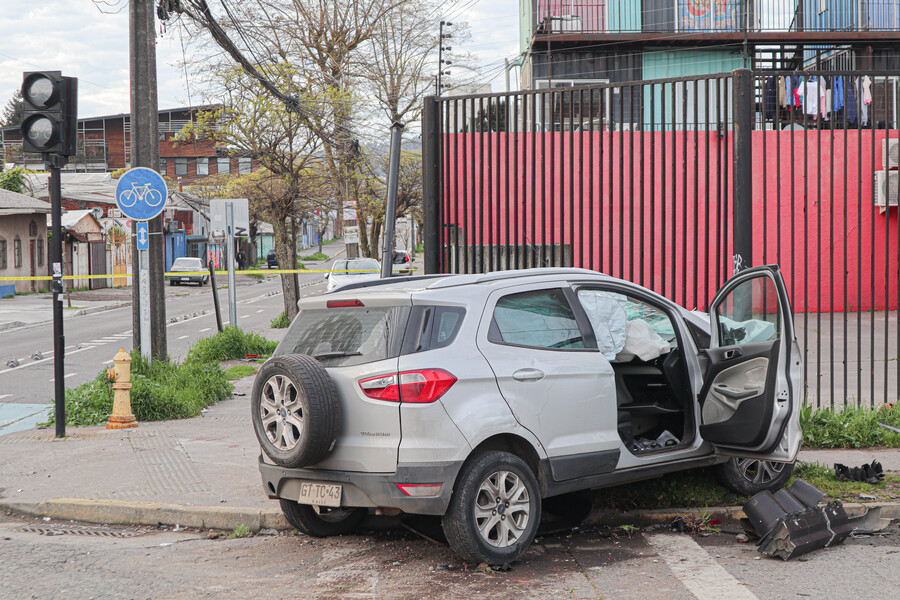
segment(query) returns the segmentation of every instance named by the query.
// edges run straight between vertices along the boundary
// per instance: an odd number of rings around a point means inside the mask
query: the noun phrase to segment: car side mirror
[[[328,279],[330,275],[330,273],[325,273],[324,276],[325,279]]]

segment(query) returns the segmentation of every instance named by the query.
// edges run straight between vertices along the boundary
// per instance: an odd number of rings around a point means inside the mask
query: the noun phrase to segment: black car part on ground
[[[877,461],[873,460],[872,463],[863,464],[859,467],[851,467],[838,463],[834,463],[834,470],[836,479],[843,481],[851,481],[864,482],[872,484],[876,484],[882,482],[885,475],[882,465]]]
[[[835,501],[819,507],[819,503],[826,494],[803,480],[798,478],[789,490],[782,489],[775,493],[765,491],[755,495],[743,508],[753,533],[759,536],[758,549],[760,553],[785,560],[799,556],[820,548],[829,547],[842,543],[854,529],[841,502]]]

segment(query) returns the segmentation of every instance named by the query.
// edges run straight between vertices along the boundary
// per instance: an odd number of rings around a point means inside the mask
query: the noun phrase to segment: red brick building
[[[202,177],[219,174],[246,174],[258,165],[248,157],[229,156],[225,147],[207,138],[196,137],[192,142],[179,141],[176,145],[174,138],[194,117],[199,110],[211,109],[210,105],[178,108],[158,111],[161,165],[160,172],[181,184],[188,185]],[[113,171],[130,166],[130,114],[113,115],[78,119],[78,154],[66,167],[65,171],[93,173]],[[22,139],[18,127],[0,128],[0,161],[43,171],[43,165],[39,155],[22,153]]]

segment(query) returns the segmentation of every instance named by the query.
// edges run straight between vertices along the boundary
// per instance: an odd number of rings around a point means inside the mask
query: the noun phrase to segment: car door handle
[[[730,360],[742,356],[742,351],[738,348],[726,350],[722,353],[723,360]]]
[[[544,372],[537,369],[527,368],[529,369],[522,369],[518,370],[513,373],[513,378],[518,381],[540,381],[544,376]]]

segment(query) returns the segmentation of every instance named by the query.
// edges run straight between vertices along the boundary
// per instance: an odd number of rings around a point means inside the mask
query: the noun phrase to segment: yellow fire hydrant
[[[113,413],[109,416],[106,429],[115,429],[134,428],[138,427],[138,423],[131,411],[130,392],[132,385],[130,381],[130,370],[131,356],[121,348],[114,358],[114,367],[107,370],[107,379],[114,381],[111,386],[114,391],[114,400]]]

